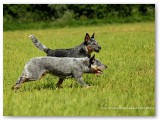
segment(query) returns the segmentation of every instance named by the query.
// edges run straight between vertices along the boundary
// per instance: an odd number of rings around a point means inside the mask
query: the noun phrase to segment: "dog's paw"
[[[15,90],[17,90],[21,87],[18,85],[19,84],[15,85],[10,89]]]
[[[92,86],[86,85],[82,87],[86,88],[90,88]]]

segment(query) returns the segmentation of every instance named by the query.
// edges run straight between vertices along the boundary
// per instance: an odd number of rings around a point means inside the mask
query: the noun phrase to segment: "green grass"
[[[142,108],[155,106],[155,23],[134,23],[132,24],[118,24],[114,25],[92,26],[72,28],[66,28],[38,30],[10,31],[3,32],[4,41],[3,42],[4,57],[3,66],[4,70],[3,89],[3,108],[4,116],[155,116],[155,109],[130,109],[129,108],[138,107]],[[53,49],[62,48],[70,48],[81,44],[84,38],[86,32],[91,34],[95,31],[95,37],[102,48],[101,53],[96,53],[96,58],[100,60],[109,67],[104,71],[103,75],[97,77],[94,75],[87,74],[83,75],[83,79],[93,87],[88,89],[82,88],[72,79],[66,80],[63,85],[64,89],[56,89],[55,85],[58,80],[56,76],[47,75],[40,80],[35,82],[31,82],[23,84],[22,88],[15,93],[11,89],[23,70],[24,65],[30,58],[38,56],[45,56],[45,53],[36,48],[28,37],[30,34],[34,34],[38,39],[48,47]],[[128,107],[128,109],[106,109],[110,107],[115,108]]]

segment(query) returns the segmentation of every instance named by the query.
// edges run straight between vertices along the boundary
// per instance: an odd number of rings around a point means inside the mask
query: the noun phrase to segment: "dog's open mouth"
[[[102,74],[104,72],[100,69],[92,69],[93,73],[98,76]]]
[[[99,50],[93,50],[98,53],[101,51]]]
[[[103,69],[104,71],[107,67],[106,66],[102,66],[92,65],[91,68],[92,72],[96,75],[98,76],[102,74],[103,74]]]
[[[102,74],[104,72],[102,70],[98,69],[95,71],[96,76],[97,75],[98,76]]]

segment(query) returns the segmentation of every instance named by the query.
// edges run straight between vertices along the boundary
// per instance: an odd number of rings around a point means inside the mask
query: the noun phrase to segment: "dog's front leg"
[[[83,72],[81,69],[77,68],[75,68],[73,72],[73,75],[76,80],[81,86],[85,87],[89,87],[89,85],[87,85],[85,81],[84,82],[82,78]]]
[[[85,87],[89,87],[89,85],[87,85],[85,81],[84,82],[81,76],[80,78],[76,78],[77,82],[80,83],[81,86]]]

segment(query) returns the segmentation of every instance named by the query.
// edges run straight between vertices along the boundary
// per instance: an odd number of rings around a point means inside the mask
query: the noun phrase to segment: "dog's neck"
[[[90,58],[91,54],[90,50],[89,52],[87,47],[83,42],[81,45],[77,46],[79,53],[83,55],[85,57],[86,57]]]
[[[85,59],[83,59],[81,64],[83,65],[82,68],[84,73],[91,73],[92,72],[90,66],[90,61],[89,60],[91,59],[87,58]]]

